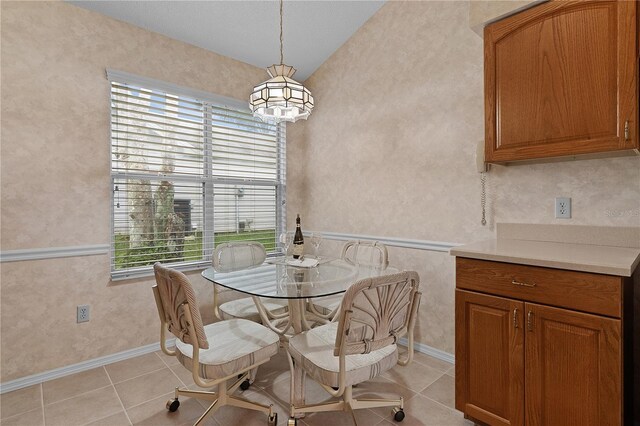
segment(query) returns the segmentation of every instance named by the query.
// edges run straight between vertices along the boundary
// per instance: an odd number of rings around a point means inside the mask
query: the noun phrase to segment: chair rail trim
[[[9,262],[49,259],[59,258],[109,254],[110,244],[97,244],[95,245],[69,246],[65,247],[36,248],[32,249],[5,250],[0,252],[0,263]]]
[[[87,245],[60,247],[41,248],[10,250],[0,251],[0,263],[73,257],[110,254],[110,244],[96,244],[94,245]],[[397,247],[440,252],[448,252],[452,248],[462,245],[458,243],[398,238],[334,232],[320,232],[324,238],[341,241],[357,240],[368,241],[378,241],[387,245]],[[135,278],[134,273],[130,276],[124,277],[115,277],[120,279],[131,278]],[[304,234],[307,236],[315,231],[306,231]],[[150,274],[140,274],[144,276]]]
[[[421,240],[367,235],[343,233],[331,232],[324,232],[318,231],[324,238],[333,240],[344,241],[354,240],[369,241],[378,241],[386,245],[390,246],[440,252],[448,252],[451,248],[463,245],[462,243],[445,242],[425,240]],[[303,235],[307,236],[317,231],[305,231]]]

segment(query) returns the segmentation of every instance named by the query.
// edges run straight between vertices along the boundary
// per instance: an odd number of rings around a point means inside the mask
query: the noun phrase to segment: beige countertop
[[[486,260],[563,269],[620,276],[631,276],[640,261],[640,249],[636,248],[599,245],[513,239],[496,239],[463,245],[450,250],[450,254],[455,256]]]

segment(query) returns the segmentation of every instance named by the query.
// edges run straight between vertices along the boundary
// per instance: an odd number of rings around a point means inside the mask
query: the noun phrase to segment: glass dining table
[[[203,277],[214,284],[246,294],[252,297],[260,314],[263,324],[279,334],[283,343],[287,344],[288,336],[303,332],[318,324],[327,323],[329,319],[313,312],[313,309],[308,309],[307,304],[315,298],[325,297],[344,293],[352,284],[361,279],[393,274],[398,272],[397,268],[353,264],[340,259],[322,259],[315,267],[303,267],[291,265],[292,261],[284,258],[271,258],[260,266],[229,272],[220,272],[211,267],[202,272]],[[291,402],[296,405],[304,404],[304,371],[294,366],[293,385],[291,391]],[[261,300],[263,298],[286,299],[288,303],[288,314],[275,314],[267,310]]]
[[[397,269],[390,267],[385,268],[355,264],[339,259],[323,259],[315,267],[304,267],[292,265],[290,260],[282,258],[271,258],[260,266],[229,272],[220,272],[211,267],[202,272],[202,276],[209,281],[224,287],[253,297],[263,322],[286,339],[286,334],[297,334],[310,328],[317,323],[327,322],[321,317],[306,309],[306,303],[315,298],[325,297],[344,293],[350,285],[361,279],[397,273]],[[281,318],[268,312],[261,302],[261,298],[286,299],[289,307],[288,326],[272,320]]]

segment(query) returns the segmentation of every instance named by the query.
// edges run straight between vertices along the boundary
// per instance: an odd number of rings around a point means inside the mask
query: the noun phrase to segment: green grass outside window
[[[195,232],[193,235],[185,237],[184,244],[182,252],[177,255],[174,253],[168,253],[167,246],[154,246],[135,248],[129,248],[129,235],[125,233],[120,233],[115,235],[115,269],[121,269],[153,265],[157,261],[166,263],[208,260],[203,258],[202,247],[202,232]],[[275,229],[269,230],[256,230],[237,233],[233,232],[215,233],[214,238],[215,244],[219,244],[232,241],[256,241],[262,243],[268,253],[275,251],[276,247]]]

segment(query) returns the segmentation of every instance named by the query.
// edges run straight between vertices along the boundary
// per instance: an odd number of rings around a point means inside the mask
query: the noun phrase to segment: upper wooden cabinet
[[[637,1],[553,1],[542,4],[487,26],[485,30],[485,158],[487,162],[497,163],[638,149],[638,68]]]

